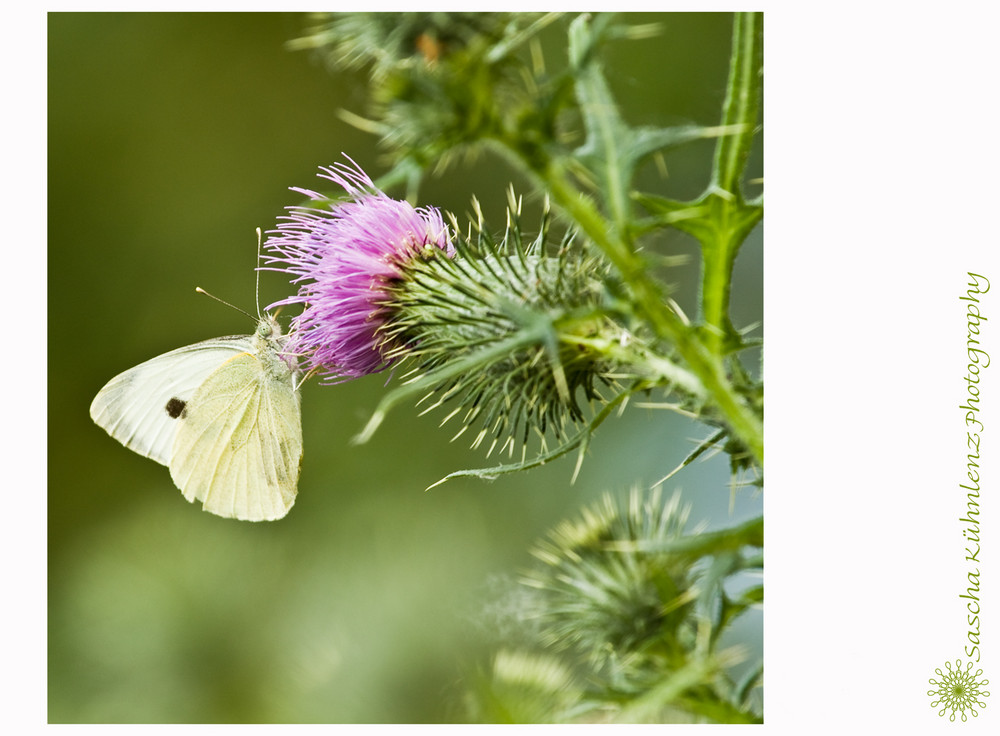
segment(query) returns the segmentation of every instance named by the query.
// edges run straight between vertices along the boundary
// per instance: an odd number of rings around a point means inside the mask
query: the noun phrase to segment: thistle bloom
[[[294,318],[286,352],[300,356],[306,369],[317,370],[334,379],[349,379],[377,372],[393,361],[384,352],[384,339],[379,333],[387,318],[388,284],[402,277],[407,263],[427,248],[439,249],[451,257],[455,252],[440,212],[434,208],[415,208],[406,202],[392,199],[376,188],[367,174],[352,160],[345,156],[354,168],[341,164],[321,169],[321,176],[341,186],[353,200],[331,203],[325,207],[292,206],[267,239],[268,262],[281,264],[299,286],[298,294],[270,305],[304,304],[303,312]],[[316,201],[328,202],[328,198],[308,189],[292,188]]]
[[[571,248],[571,236],[549,256],[547,208],[536,240],[526,244],[519,229],[520,201],[510,194],[507,232],[498,244],[487,231],[475,201],[477,217],[468,234],[451,234],[437,208],[416,208],[386,196],[350,158],[350,164],[321,169],[321,176],[341,186],[351,199],[335,202],[311,190],[294,189],[314,201],[309,205],[291,207],[268,237],[265,260],[275,269],[288,273],[299,292],[270,306],[302,303],[304,311],[293,319],[285,352],[298,357],[304,369],[324,374],[328,381],[344,381],[405,363],[405,375],[430,379],[413,385],[437,397],[432,407],[449,401],[460,405],[448,415],[461,417],[460,435],[477,422],[483,425],[471,444],[477,446],[492,435],[488,453],[498,446],[511,454],[536,431],[544,445],[548,430],[561,441],[568,424],[585,421],[582,401],[604,401],[596,386],[610,384],[601,345],[618,343],[623,329],[601,312],[606,265],[582,247]],[[382,420],[377,412],[363,436]]]

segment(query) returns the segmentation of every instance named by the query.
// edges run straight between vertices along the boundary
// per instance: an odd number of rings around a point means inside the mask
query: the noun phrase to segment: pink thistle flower
[[[279,269],[293,275],[292,284],[299,284],[299,293],[269,306],[303,303],[304,311],[293,319],[286,352],[300,357],[306,370],[319,370],[328,379],[347,380],[383,370],[393,361],[385,353],[380,329],[388,319],[390,296],[386,285],[405,276],[406,264],[427,248],[438,248],[451,257],[455,251],[439,210],[433,207],[413,208],[409,203],[392,199],[376,188],[370,178],[353,160],[345,156],[354,168],[339,164],[329,168],[321,167],[321,176],[341,186],[354,201],[333,202],[326,207],[288,207],[289,215],[282,217],[276,229],[268,233],[266,262],[285,264]],[[307,189],[292,188],[316,201],[328,201],[327,197]]]

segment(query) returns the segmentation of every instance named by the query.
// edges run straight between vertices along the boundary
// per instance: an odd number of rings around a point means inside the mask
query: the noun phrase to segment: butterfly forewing
[[[169,465],[173,444],[180,418],[198,387],[229,358],[251,348],[251,336],[232,336],[209,340],[175,350],[152,359],[118,375],[106,384],[93,400],[90,410],[91,418],[113,437],[132,450],[165,465]]]

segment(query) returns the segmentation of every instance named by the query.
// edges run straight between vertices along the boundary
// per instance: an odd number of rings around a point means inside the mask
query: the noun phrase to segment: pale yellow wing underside
[[[253,521],[273,520],[283,518],[294,503],[302,453],[302,437],[299,398],[289,371],[283,377],[270,368],[269,361],[281,359],[267,354],[263,361],[251,353],[241,353],[227,360],[200,385],[187,405],[175,438],[169,467],[172,478],[188,501],[201,501],[205,510],[222,517]]]

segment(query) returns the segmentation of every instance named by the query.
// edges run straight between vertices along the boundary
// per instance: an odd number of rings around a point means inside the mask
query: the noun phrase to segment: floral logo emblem
[[[972,672],[973,663],[969,661],[963,670],[961,659],[956,659],[954,671],[951,662],[946,662],[946,672],[936,667],[935,672],[939,679],[931,678],[929,682],[935,689],[927,690],[927,695],[936,698],[930,705],[935,708],[942,706],[937,715],[942,717],[950,710],[949,720],[954,722],[958,713],[963,722],[967,721],[967,709],[974,718],[979,714],[975,707],[986,708],[984,698],[991,694],[982,688],[990,684],[988,679],[978,680],[983,673],[982,668]]]

